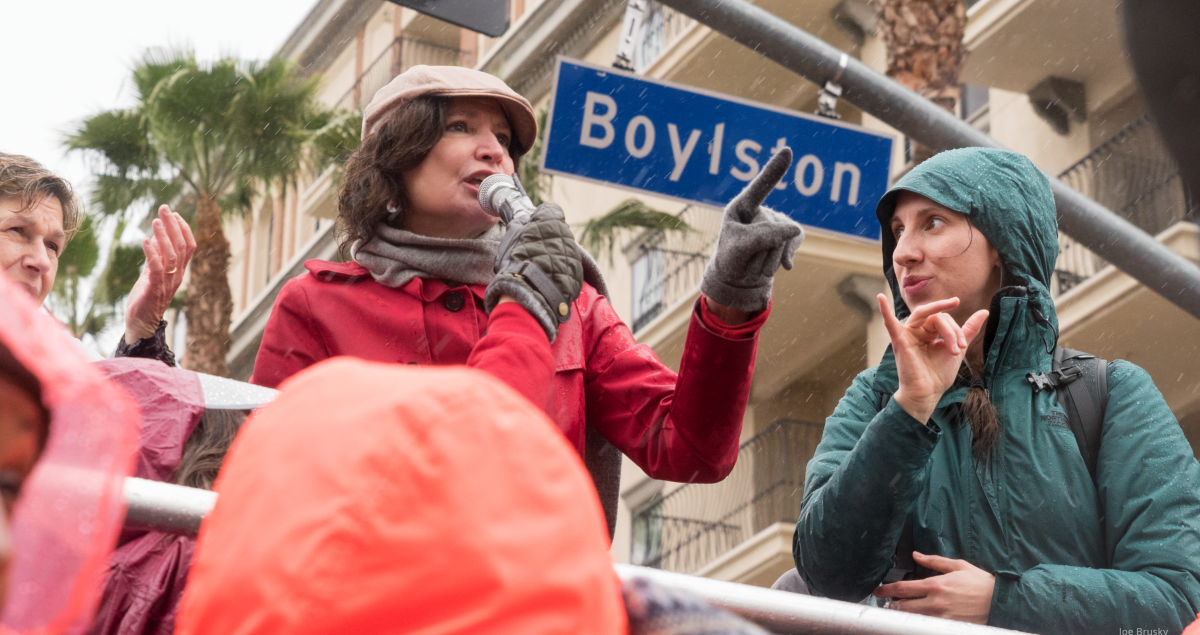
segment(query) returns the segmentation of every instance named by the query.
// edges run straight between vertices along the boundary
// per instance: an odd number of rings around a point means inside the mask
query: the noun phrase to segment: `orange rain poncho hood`
[[[608,551],[607,529],[597,496],[580,458],[545,414],[491,375],[461,367],[416,368],[337,358],[314,366],[284,383],[278,399],[249,419],[231,449],[215,487],[220,499],[202,528],[176,631],[178,635],[216,634],[307,635],[343,633],[466,634],[510,634],[567,633],[615,635],[625,632],[625,616]]]
[[[0,342],[20,364],[39,381],[42,402],[51,417],[44,451],[23,486],[15,506],[11,526],[13,552],[0,631],[56,635],[89,618],[98,599],[104,572],[126,514],[122,492],[125,477],[132,472],[137,442],[138,407],[84,358],[63,328],[42,312],[28,295],[0,273]]]

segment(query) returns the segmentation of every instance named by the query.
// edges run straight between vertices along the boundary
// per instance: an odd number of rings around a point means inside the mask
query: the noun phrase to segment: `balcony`
[[[690,574],[702,571],[746,541],[779,523],[793,525],[798,517],[802,498],[805,466],[821,436],[822,424],[780,419],[740,447],[736,467],[720,484],[685,484],[633,514],[633,564]]]
[[[655,1],[650,0],[644,15],[642,25],[642,35],[634,53],[634,67],[637,74],[642,74],[683,37],[697,22],[693,19]]]
[[[694,230],[686,233],[653,231],[642,236],[626,249],[626,255],[631,259],[633,296],[632,301],[632,331],[636,334],[653,321],[668,308],[682,301],[690,303],[698,288],[705,267],[715,243],[721,220],[722,210],[689,204],[677,215]]]
[[[1053,76],[1085,84],[1089,114],[1125,94],[1134,79],[1121,43],[1119,0],[977,0],[971,4],[963,42],[969,52],[961,76],[972,83],[1024,94],[1047,77]]]
[[[1063,181],[1152,235],[1157,235],[1180,221],[1195,221],[1197,214],[1197,202],[1185,192],[1178,170],[1148,116],[1144,114],[1059,176]],[[1060,233],[1059,242],[1060,252],[1055,271],[1055,295],[1064,293],[1093,276],[1108,263],[1069,237]]]
[[[417,65],[460,65],[460,50],[455,48],[402,36],[396,39],[366,66],[351,88],[335,103],[335,109],[348,110],[362,110],[370,101],[376,92],[399,74]]]

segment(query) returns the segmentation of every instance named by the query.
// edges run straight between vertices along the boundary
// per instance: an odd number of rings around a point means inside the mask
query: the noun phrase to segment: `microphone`
[[[490,215],[500,217],[506,224],[511,223],[515,217],[531,215],[535,211],[535,207],[516,178],[501,174],[495,174],[484,179],[479,188],[478,200],[483,210]]]

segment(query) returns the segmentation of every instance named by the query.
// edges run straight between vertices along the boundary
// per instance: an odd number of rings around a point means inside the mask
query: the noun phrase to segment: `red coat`
[[[489,318],[482,307],[485,285],[449,287],[444,281],[418,278],[398,289],[379,284],[357,263],[336,264],[312,259],[304,264],[310,273],[289,281],[280,293],[264,333],[251,383],[272,387],[310,365],[332,356],[347,355],[375,361],[424,365],[466,364],[492,373],[534,403],[542,405],[572,445],[582,454],[587,424],[595,428],[653,478],[690,482],[716,482],[728,475],[736,460],[742,421],[749,394],[759,329],[770,310],[735,328],[723,324],[699,301],[692,315],[679,375],[664,366],[647,346],[638,343],[604,297],[587,284],[553,344],[549,344],[538,323],[516,303],[499,305]]]

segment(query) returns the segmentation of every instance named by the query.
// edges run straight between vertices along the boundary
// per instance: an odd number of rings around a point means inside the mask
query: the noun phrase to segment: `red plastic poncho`
[[[105,379],[84,357],[54,320],[41,312],[28,295],[0,274],[0,342],[40,381],[43,402],[51,417],[46,447],[17,500],[12,520],[13,556],[2,619],[3,626],[20,632],[50,635],[84,628],[97,600],[102,576],[124,520],[125,509],[122,493],[124,478],[131,473],[137,441],[137,408],[129,397]]]
[[[177,608],[186,583],[195,543],[193,538],[154,532],[125,530],[122,535],[121,544],[111,556],[103,595],[88,633],[92,635],[170,635],[173,631]],[[141,408],[140,435],[135,477],[171,483],[181,462],[185,444],[205,412],[205,399],[197,373],[167,366],[156,360],[129,358],[101,361],[100,368],[135,399]]]
[[[474,635],[560,633],[617,635],[626,631],[617,578],[609,560],[606,528],[597,495],[578,455],[543,412],[489,374],[461,367],[415,368],[338,358],[317,364],[285,382],[278,399],[248,420],[228,454],[215,488],[221,497],[202,527],[176,630],[177,635],[470,634]]]

